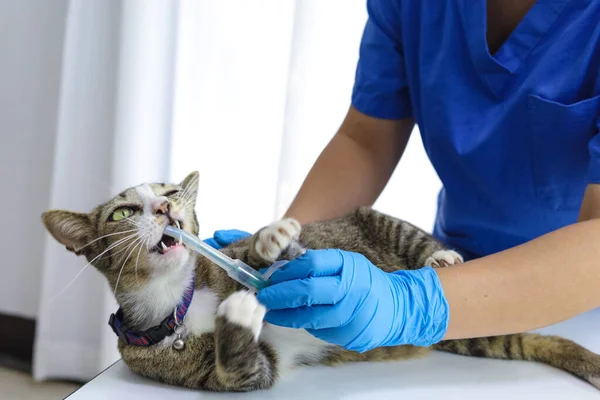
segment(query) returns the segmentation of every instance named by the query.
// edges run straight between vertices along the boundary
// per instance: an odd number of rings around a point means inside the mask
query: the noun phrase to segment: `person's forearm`
[[[579,216],[579,221],[584,221],[596,218],[600,218],[600,184],[590,184],[586,189]]]
[[[437,270],[441,282],[450,307],[450,320],[444,340],[516,333],[528,331],[554,324],[600,306],[600,247],[597,242],[600,235],[600,220],[595,219],[566,227],[509,250],[460,265]]]
[[[368,117],[351,108],[339,131],[330,142],[318,158],[284,217],[293,217],[303,224],[315,221],[327,220],[342,216],[358,207],[373,204],[387,183],[404,150],[414,124],[412,120],[396,121],[380,120]]]
[[[336,135],[331,141],[314,164],[292,204],[286,213],[285,217],[293,217],[303,224],[315,221],[327,220],[339,217],[360,206],[373,204],[385,185],[388,177],[377,173],[378,166],[369,152],[360,147],[352,138],[342,135]]]

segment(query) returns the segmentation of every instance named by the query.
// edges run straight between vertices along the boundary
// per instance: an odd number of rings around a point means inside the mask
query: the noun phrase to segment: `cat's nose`
[[[161,214],[165,215],[169,213],[170,204],[168,200],[163,200],[165,201],[159,201],[154,203],[153,206],[153,210],[155,214]]]

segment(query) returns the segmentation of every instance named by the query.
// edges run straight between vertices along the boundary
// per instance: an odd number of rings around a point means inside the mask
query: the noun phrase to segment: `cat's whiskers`
[[[195,200],[192,196],[192,194],[190,191],[189,197],[183,198],[183,197],[178,199],[179,204],[181,208],[185,209],[189,209],[189,208],[193,209],[195,206]]]
[[[59,297],[66,292],[88,267],[95,261],[109,251],[115,248],[129,240],[135,237],[135,234],[131,234],[124,238],[120,239],[116,242],[110,245],[110,246],[97,256],[95,257],[82,268],[75,276],[66,286],[65,288],[60,291],[57,295],[50,299],[49,304],[51,304]]]
[[[176,200],[181,204],[179,205],[187,205],[192,199],[191,197],[192,195],[190,191],[189,195],[182,196],[177,198]]]
[[[113,252],[109,255],[114,256],[115,256],[124,252],[128,250],[129,248],[130,247],[126,247],[121,249],[120,249],[117,251]],[[122,261],[122,258],[120,258],[120,260],[116,263],[120,262],[121,259]],[[107,255],[104,256],[108,256],[108,253]]]
[[[129,218],[128,218],[121,220],[124,222],[134,226],[138,228],[141,228],[142,226],[142,224],[133,220]]]
[[[196,185],[199,180],[199,174],[195,176],[194,176],[186,186],[186,187],[183,192],[183,194],[184,194],[192,189]]]
[[[115,252],[110,254],[110,255],[115,256],[118,254],[124,253],[125,252],[131,248],[128,246],[124,248],[119,250],[120,251],[115,251]],[[124,257],[120,257],[115,263],[117,264],[120,263],[123,258]]]
[[[199,179],[199,174],[192,179],[186,187],[183,192],[177,194],[176,198],[182,200],[185,204],[191,197],[194,189]]]
[[[137,235],[137,238],[127,245],[127,247],[123,250],[122,248],[119,252],[119,253],[123,252],[127,252],[133,246],[141,239],[145,238],[145,234],[144,236]],[[126,256],[121,256],[115,263],[117,264],[121,262],[124,258]]]
[[[115,286],[114,293],[112,294],[116,297],[117,290],[120,279],[126,263],[136,249],[137,247],[142,245],[145,238],[145,236],[141,237],[140,237],[134,241],[130,247],[135,244],[135,245],[129,253],[129,254],[123,263],[120,269]]]
[[[193,208],[195,204],[195,200],[193,198],[189,198],[179,202],[185,208],[189,208],[189,207]]]
[[[186,189],[186,191],[179,197],[178,198],[179,201],[185,204],[190,203],[188,202],[193,201],[193,191],[191,190]]]
[[[104,238],[116,235],[124,234],[125,233],[129,233],[137,231],[136,229],[130,229],[132,230],[127,230],[113,233],[107,234],[99,237],[89,242],[83,246],[78,248],[77,250],[79,251],[85,248],[95,242]]]
[[[143,248],[143,246],[140,246],[138,252],[136,259],[135,266],[134,270],[135,270],[136,285],[137,284],[139,284],[138,273],[138,267],[139,257]],[[149,237],[147,240],[146,238],[146,249],[147,247],[147,242],[149,241]]]

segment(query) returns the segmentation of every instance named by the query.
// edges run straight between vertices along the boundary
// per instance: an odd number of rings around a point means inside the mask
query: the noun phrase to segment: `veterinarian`
[[[464,264],[435,271],[431,268],[387,274],[380,271],[361,255],[338,250],[309,251],[272,277],[276,284],[258,293],[259,300],[269,309],[266,320],[277,325],[304,328],[321,339],[358,351],[398,344],[430,345],[441,340],[516,333],[551,325],[600,306],[600,83],[600,1],[566,0],[433,0],[427,1],[367,0],[369,18],[363,34],[350,109],[339,130],[317,160],[287,213],[302,223],[339,217],[362,205],[372,205],[379,196],[400,159],[416,122],[427,153],[442,182],[434,235],[467,257]],[[239,231],[218,231],[211,242],[224,245],[241,237]]]

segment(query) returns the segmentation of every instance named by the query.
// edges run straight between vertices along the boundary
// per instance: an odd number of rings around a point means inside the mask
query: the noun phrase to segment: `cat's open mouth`
[[[161,238],[150,250],[150,252],[157,252],[160,254],[164,254],[170,251],[179,247],[183,247],[183,242],[182,244],[181,238],[177,240],[169,236],[163,234]],[[178,228],[183,229],[183,226],[177,221],[171,220],[169,224],[170,225]]]

